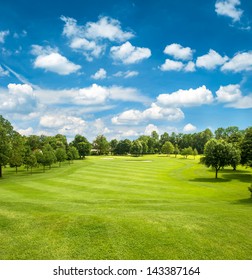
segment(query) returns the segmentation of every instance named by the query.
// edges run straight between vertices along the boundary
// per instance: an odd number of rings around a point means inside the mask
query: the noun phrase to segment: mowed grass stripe
[[[220,172],[220,179],[214,180],[214,172],[198,164],[199,158],[193,159],[153,156],[145,156],[140,158],[116,157],[112,160],[106,160],[101,157],[88,157],[71,165],[63,164],[61,168],[55,166],[50,170],[35,169],[34,176],[21,169],[17,176],[13,170],[5,170],[6,179],[0,181],[0,259],[251,259],[252,243],[252,225],[248,222],[251,217],[251,202],[247,189],[248,181],[251,177],[251,171],[240,167],[236,174],[229,169]]]

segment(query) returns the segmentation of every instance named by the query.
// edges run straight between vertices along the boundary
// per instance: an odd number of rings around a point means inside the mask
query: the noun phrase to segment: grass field
[[[248,188],[252,180],[252,170],[239,167],[237,172],[227,169],[220,171],[219,179],[214,179],[214,171],[198,163],[199,159],[186,159],[154,155],[139,158],[129,157],[89,157],[85,160],[76,162],[70,166],[66,163],[59,167],[54,167],[43,174],[42,169],[34,169],[33,175],[21,168],[17,175],[14,169],[4,169],[4,178],[0,180],[0,259],[157,259],[252,259],[252,202]]]

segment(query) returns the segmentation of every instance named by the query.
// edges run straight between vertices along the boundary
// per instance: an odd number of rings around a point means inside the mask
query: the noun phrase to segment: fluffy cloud
[[[223,65],[228,59],[228,57],[226,56],[223,57],[215,51],[211,49],[210,49],[208,53],[208,54],[198,57],[196,61],[196,66],[202,68],[204,68],[210,70],[214,69],[218,66]]]
[[[33,128],[31,127],[30,127],[26,129],[17,129],[17,132],[21,134],[22,135],[28,136],[33,134],[34,132]]]
[[[251,71],[252,69],[252,51],[248,51],[250,52],[239,53],[237,54],[231,59],[222,66],[221,70],[224,71],[240,72],[245,71]]]
[[[243,96],[241,91],[240,89],[240,85],[238,84],[229,84],[231,85],[224,86],[220,86],[219,90],[216,93],[218,102],[226,103],[226,107],[230,107],[242,109],[252,108],[252,95],[244,96]]]
[[[88,59],[86,60],[92,61],[94,57],[97,58],[101,56],[105,52],[106,48],[106,41],[117,42],[123,42],[135,36],[132,32],[127,32],[122,30],[121,25],[119,21],[109,17],[100,17],[97,22],[89,22],[84,25],[78,25],[76,20],[69,17],[61,16],[61,20],[65,22],[63,31],[63,35],[67,37],[70,41],[70,46],[73,50],[84,53],[82,54]]]
[[[33,111],[35,108],[36,110],[37,103],[36,99],[34,95],[33,90],[31,86],[26,84],[14,84],[14,83],[8,85],[8,92],[6,93],[7,92],[0,93],[0,109],[3,111],[9,112],[13,112],[13,111],[17,113],[26,114]]]
[[[159,131],[158,127],[152,124],[148,124],[145,129],[144,134],[145,135],[149,135],[150,136],[153,131],[157,131],[155,132],[159,133]]]
[[[41,117],[40,120],[40,125],[44,127],[45,128],[52,129],[58,132],[59,133],[69,136],[70,135],[83,134],[85,130],[87,125],[85,121],[82,119],[78,117],[54,114],[49,114],[51,115],[46,115]]]
[[[195,67],[195,63],[191,61],[190,61],[185,65],[184,70],[186,72],[194,72],[196,70]]]
[[[85,27],[85,34],[87,38],[96,39],[107,39],[111,41],[114,41],[123,42],[135,36],[132,32],[126,32],[121,29],[121,25],[119,21],[109,17],[102,17],[97,21],[99,22],[88,22]]]
[[[170,60],[171,59],[166,59],[164,64],[161,65],[160,69],[163,71],[180,71],[184,68],[184,64],[182,62],[178,61]]]
[[[184,107],[199,106],[205,104],[209,104],[213,102],[213,96],[211,91],[209,90],[203,85],[203,86],[196,89],[182,90],[181,89],[177,91],[170,94],[161,94],[157,97],[157,101],[158,105],[162,106],[166,107],[164,106],[180,107],[180,106]]]
[[[74,97],[75,103],[81,105],[90,105],[103,104],[109,96],[109,92],[107,89],[96,84],[93,84],[91,87],[79,89],[78,94],[78,95]]]
[[[184,115],[182,111],[178,108],[162,108],[157,105],[153,103],[150,108],[147,109],[143,111],[137,110],[129,110],[124,112],[117,116],[113,117],[111,121],[114,124],[135,125],[140,123],[141,122],[145,122],[149,120],[159,120],[174,121],[178,121],[184,118]]]
[[[33,45],[32,48],[32,54],[37,56],[34,62],[34,68],[41,68],[46,70],[52,72],[56,73],[60,75],[67,75],[75,72],[79,70],[81,67],[80,65],[77,65],[71,62],[65,57],[60,54],[59,54],[57,49],[53,49],[49,47],[42,47],[37,45]]]
[[[133,46],[130,42],[127,41],[127,42],[120,46],[112,46],[110,50],[112,58],[117,61],[120,61],[125,64],[130,64],[137,63],[141,61],[150,57],[151,56],[151,52],[150,49],[146,48],[137,47]]]
[[[170,45],[167,45],[164,51],[164,53],[172,56],[176,59],[187,60],[191,60],[193,55],[193,50],[191,48],[187,47],[183,47],[179,44],[174,43]]]
[[[102,68],[100,68],[95,74],[91,76],[93,79],[97,80],[101,79],[105,79],[107,74],[106,70]]]
[[[224,86],[220,86],[219,90],[216,92],[217,98],[218,101],[221,102],[225,102],[223,103],[230,102],[234,102],[241,98],[242,96],[241,90],[240,89],[240,85],[236,84],[229,84],[231,85]]]
[[[240,0],[220,0],[215,3],[215,10],[218,15],[230,17],[235,22],[239,21],[243,13],[244,12],[240,9],[236,7],[240,5]]]
[[[137,71],[129,71],[129,70],[125,72],[120,71],[114,74],[113,76],[117,77],[130,78],[134,77],[139,75],[139,72]]]
[[[189,133],[193,132],[197,130],[197,129],[198,128],[190,123],[188,123],[188,124],[184,126],[183,131],[183,132],[188,133]]]
[[[5,41],[5,37],[9,35],[10,31],[9,33],[9,30],[4,30],[6,31],[0,31],[0,43],[4,43]]]

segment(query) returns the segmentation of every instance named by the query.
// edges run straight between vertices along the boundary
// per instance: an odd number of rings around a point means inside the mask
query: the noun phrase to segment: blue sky
[[[0,113],[12,123],[16,130],[25,135],[34,134],[54,135],[60,132],[71,139],[78,133],[84,135],[91,141],[98,134],[103,134],[109,139],[135,138],[143,134],[150,134],[153,129],[160,133],[173,131],[187,133],[199,132],[207,128],[214,130],[219,127],[238,126],[243,129],[251,125],[252,99],[252,3],[248,0],[202,0],[118,1],[83,1],[79,0],[65,1],[43,1],[34,3],[34,1],[0,0]]]

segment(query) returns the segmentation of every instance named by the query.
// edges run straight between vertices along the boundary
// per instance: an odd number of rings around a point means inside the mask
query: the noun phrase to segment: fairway
[[[44,173],[42,168],[35,168],[32,175],[22,167],[16,175],[14,169],[7,168],[3,170],[3,177],[0,181],[0,259],[121,259],[151,260],[160,259],[252,259],[252,224],[251,220],[252,204],[248,190],[252,179],[251,170],[238,166],[237,172],[229,168],[219,171],[219,179],[214,179],[214,172],[199,163],[199,158],[193,159],[193,157],[187,159],[155,155],[141,157],[91,156],[83,160],[79,160],[70,165],[64,162],[60,168],[57,164]]]

